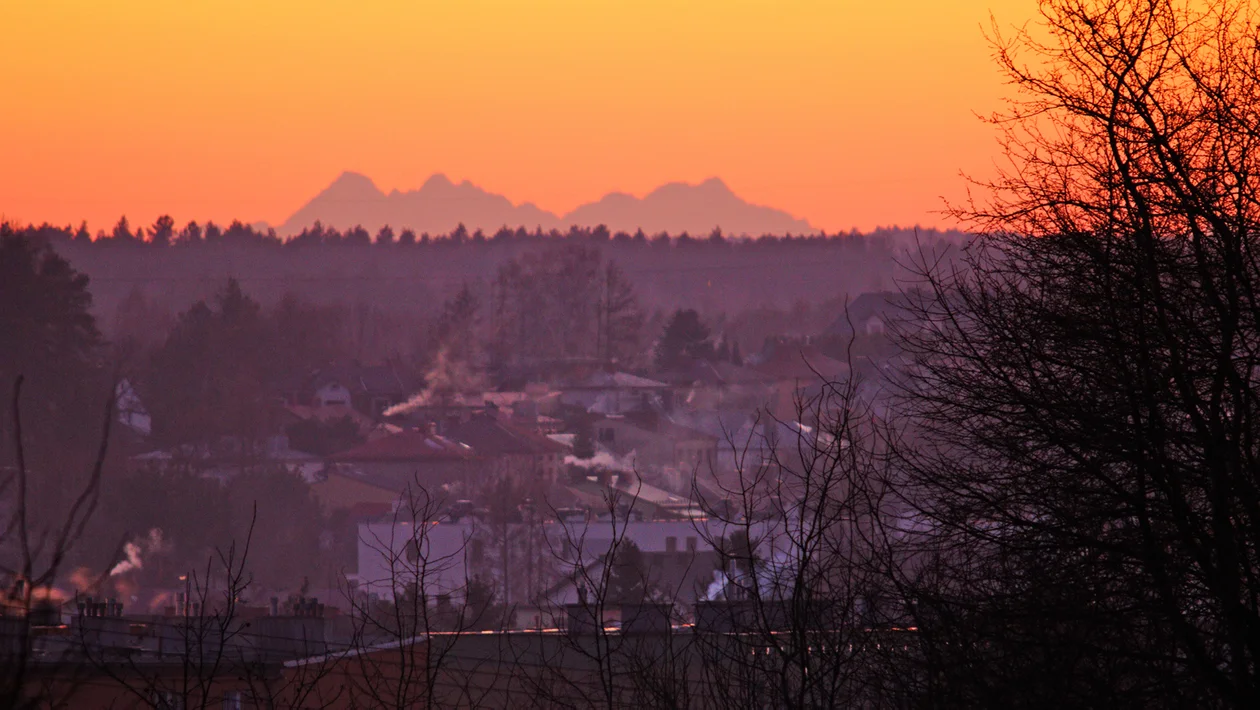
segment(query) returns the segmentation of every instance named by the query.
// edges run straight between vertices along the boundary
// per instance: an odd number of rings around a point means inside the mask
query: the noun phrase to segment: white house
[[[422,592],[432,600],[443,594],[462,604],[470,580],[477,577],[496,586],[496,599],[517,606],[560,605],[577,602],[579,568],[597,574],[617,540],[630,540],[643,552],[649,581],[683,601],[695,601],[711,582],[718,555],[710,541],[729,536],[741,528],[712,520],[639,521],[603,518],[498,524],[476,520],[414,522],[395,518],[359,524],[358,577],[359,589],[382,598],[391,598],[419,580]]]

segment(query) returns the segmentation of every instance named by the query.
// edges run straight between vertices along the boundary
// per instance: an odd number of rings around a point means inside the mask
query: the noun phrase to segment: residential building
[[[380,437],[329,457],[330,464],[324,477],[312,487],[324,505],[330,507],[346,507],[365,502],[380,502],[383,496],[392,495],[394,501],[408,488],[422,487],[430,493],[446,490],[470,490],[486,480],[488,473],[486,464],[471,447],[437,434],[434,428],[415,428]]]
[[[578,406],[592,412],[608,414],[618,414],[631,411],[654,408],[669,408],[672,404],[670,384],[623,372],[598,372],[560,386],[562,403],[572,406]]]
[[[649,410],[624,414],[605,416],[595,422],[596,438],[600,445],[620,455],[627,455],[634,452],[634,464],[658,469],[666,466],[688,470],[698,467],[706,468],[712,465],[717,457],[719,439],[712,435],[676,423],[663,414]]]
[[[369,417],[378,418],[389,408],[403,402],[419,386],[397,363],[389,362],[377,365],[364,365],[356,361],[329,365],[312,372],[293,375],[276,386],[285,404],[312,407],[349,406]]]
[[[557,481],[563,468],[563,458],[570,448],[544,435],[518,425],[514,422],[502,420],[489,412],[482,412],[465,419],[457,419],[438,423],[438,430],[447,438],[470,447],[488,466],[487,472],[494,478],[508,478],[521,484],[552,483]]]

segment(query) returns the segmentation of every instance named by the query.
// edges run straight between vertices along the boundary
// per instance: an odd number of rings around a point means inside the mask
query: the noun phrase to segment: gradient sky
[[[1035,12],[1035,0],[761,0],[467,0],[432,2],[417,0],[179,0],[3,0],[0,10],[6,45],[0,63],[0,214],[12,219],[110,226],[121,213],[145,226],[162,212],[186,219],[279,223],[344,170],[363,172],[384,189],[415,189],[434,171],[561,213],[614,189],[640,195],[669,180],[698,181],[715,174],[751,202],[779,207],[830,231],[894,224],[948,224],[934,211],[964,189],[959,170],[984,174],[996,154],[992,131],[973,116],[993,110],[1005,92],[982,33],[992,12],[1003,25],[1023,23]]]

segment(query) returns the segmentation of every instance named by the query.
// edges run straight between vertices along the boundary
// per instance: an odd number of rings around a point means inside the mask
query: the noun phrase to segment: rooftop
[[[452,423],[443,430],[446,436],[454,441],[470,447],[480,456],[491,456],[517,454],[534,455],[559,454],[566,452],[568,447],[541,434],[505,423],[488,416],[477,416],[467,421]]]
[[[334,455],[330,458],[336,462],[399,462],[468,460],[476,457],[476,451],[467,444],[458,442],[425,430],[410,429],[401,432],[381,437],[343,452]]]

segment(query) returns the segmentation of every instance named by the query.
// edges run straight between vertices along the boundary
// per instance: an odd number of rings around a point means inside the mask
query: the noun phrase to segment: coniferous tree
[[[391,246],[395,244],[395,235],[393,230],[388,224],[382,226],[378,231],[374,243],[379,246]]]
[[[112,394],[104,364],[103,342],[92,309],[88,277],[76,270],[41,239],[16,233],[8,223],[0,223],[0,356],[0,386],[6,405],[0,408],[0,429],[9,440],[0,449],[0,466],[11,472],[16,453],[11,441],[14,425],[11,398],[18,377],[23,378],[23,436],[28,467],[32,472],[32,507],[37,514],[63,515],[64,492],[76,488],[78,481],[63,480],[62,471],[80,471],[100,444],[100,407]]]
[[[149,231],[151,243],[155,246],[164,247],[169,245],[175,233],[175,221],[168,215],[161,215],[154,223]]]
[[[709,339],[711,333],[694,309],[678,309],[672,315],[656,347],[655,360],[657,368],[666,370],[679,367],[691,360],[700,359],[711,359],[713,355],[713,346]]]

